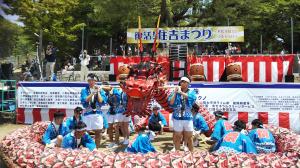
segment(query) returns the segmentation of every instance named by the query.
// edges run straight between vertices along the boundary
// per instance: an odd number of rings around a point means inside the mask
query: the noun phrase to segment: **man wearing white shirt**
[[[89,65],[90,57],[87,53],[87,50],[85,50],[84,49],[83,54],[81,54],[79,58],[81,61],[81,73],[80,78],[81,76],[81,81],[86,81],[85,77],[87,76],[89,70],[87,66]]]

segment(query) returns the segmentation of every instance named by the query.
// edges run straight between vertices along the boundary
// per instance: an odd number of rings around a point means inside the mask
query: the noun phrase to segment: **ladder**
[[[187,74],[187,60],[188,48],[187,44],[170,44],[169,51],[170,69],[170,74],[169,81],[178,81],[183,76],[176,77],[174,76],[174,72],[179,71],[184,71],[184,76],[188,75]],[[184,62],[184,66],[182,67],[175,67],[174,64],[178,61],[182,61]]]

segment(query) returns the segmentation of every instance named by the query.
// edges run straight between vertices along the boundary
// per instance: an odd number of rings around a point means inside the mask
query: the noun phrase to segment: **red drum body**
[[[204,66],[202,64],[198,63],[196,64],[192,64],[190,67],[190,76],[193,82],[194,81],[205,81],[204,68]]]

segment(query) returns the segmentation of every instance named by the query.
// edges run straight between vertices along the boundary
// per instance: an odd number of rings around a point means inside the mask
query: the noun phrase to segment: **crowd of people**
[[[93,74],[87,74],[88,86],[82,89],[81,94],[81,101],[83,108],[77,106],[74,110],[74,116],[67,118],[64,122],[64,113],[58,111],[54,115],[54,119],[49,125],[43,137],[43,142],[47,147],[78,148],[84,147],[93,150],[100,147],[102,134],[107,132],[110,142],[107,147],[110,148],[120,145],[128,146],[125,151],[135,153],[144,153],[157,151],[151,143],[157,135],[161,135],[164,127],[169,126],[165,118],[161,111],[161,107],[157,102],[153,102],[151,107],[152,113],[148,120],[148,125],[135,130],[138,133],[132,142],[129,142],[130,126],[132,123],[131,117],[125,115],[128,99],[127,94],[118,88],[114,88],[107,82],[103,82],[101,86],[96,85],[97,77]],[[240,120],[236,121],[233,126],[228,122],[222,111],[215,111],[214,114],[216,121],[213,131],[210,137],[203,138],[205,142],[211,145],[210,150],[219,153],[225,152],[246,153],[268,153],[276,151],[275,141],[273,135],[268,129],[264,128],[263,123],[258,119],[252,120],[252,131],[246,132],[246,123]],[[199,106],[196,101],[196,95],[195,91],[189,88],[190,80],[186,77],[182,77],[179,84],[169,96],[168,99],[169,106],[173,109],[172,117],[173,123],[173,138],[174,146],[173,150],[180,150],[182,145],[185,150],[193,152],[195,147],[199,147],[199,140],[204,137],[201,134],[208,135],[209,128],[205,120],[199,112]],[[109,104],[109,109],[106,113],[101,110],[101,106]],[[88,134],[93,131],[94,139]],[[123,141],[120,141],[120,136],[122,136]]]

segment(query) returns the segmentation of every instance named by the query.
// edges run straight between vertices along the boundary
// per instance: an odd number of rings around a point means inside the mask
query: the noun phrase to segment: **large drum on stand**
[[[205,81],[206,79],[204,73],[204,66],[200,63],[195,63],[197,64],[192,64],[190,67],[190,76],[192,81]]]
[[[130,70],[128,66],[129,65],[124,64],[124,65],[119,66],[118,71],[118,80],[123,80],[127,79],[128,76],[130,72]]]
[[[241,66],[237,63],[231,63],[227,65],[226,69],[227,81],[243,81],[241,73]]]

